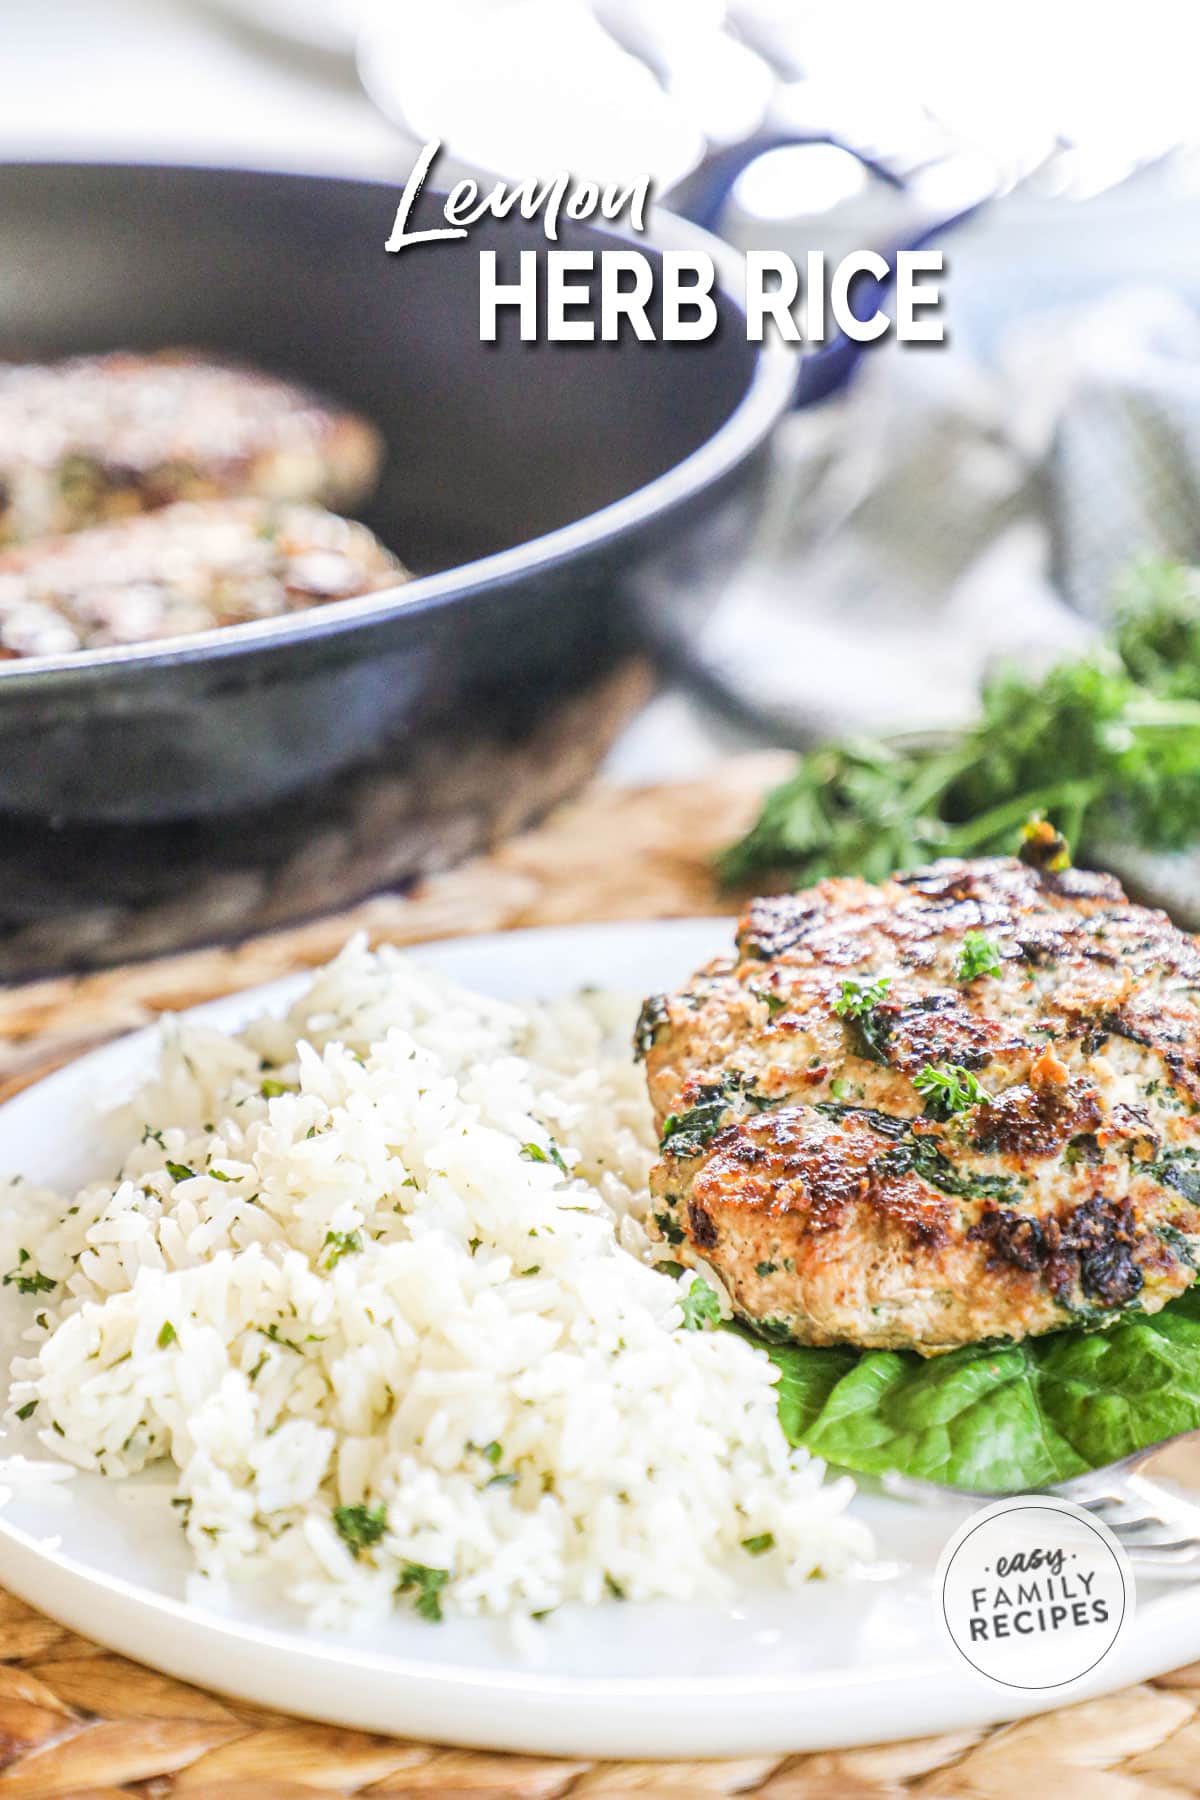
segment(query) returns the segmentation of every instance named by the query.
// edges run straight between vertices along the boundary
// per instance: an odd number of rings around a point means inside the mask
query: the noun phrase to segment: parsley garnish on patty
[[[1002,972],[1002,963],[999,948],[992,939],[980,932],[969,931],[964,935],[956,967],[956,978],[961,982],[967,983],[985,976],[999,976]]]
[[[840,995],[833,1008],[838,1017],[860,1019],[880,1004],[886,996],[891,985],[890,977],[882,977],[866,983],[850,977],[842,981]]]
[[[879,1010],[892,984],[889,976],[867,981],[849,978],[842,980],[840,996],[833,1005],[834,1013],[845,1021],[855,1053],[868,1060],[884,1064],[888,1062],[889,1021]]]
[[[971,1071],[958,1064],[925,1065],[913,1078],[914,1089],[926,1100],[926,1113],[931,1118],[944,1121],[977,1105],[987,1104],[991,1097]]]

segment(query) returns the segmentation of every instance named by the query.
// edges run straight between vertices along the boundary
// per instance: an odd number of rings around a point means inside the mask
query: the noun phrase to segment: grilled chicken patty
[[[174,506],[138,519],[0,552],[0,659],[63,653],[180,635],[274,616],[396,585],[408,574],[367,528],[310,505],[279,505],[248,499]]]
[[[738,926],[735,954],[708,965],[681,994],[648,1000],[638,1026],[663,1153],[652,1175],[653,1217],[667,1255],[717,1271],[738,1313],[769,1337],[812,1344],[915,1349],[927,1355],[986,1339],[1018,1339],[1072,1324],[1106,1325],[1127,1311],[1154,1312],[1194,1281],[1200,1247],[1200,952],[1163,914],[1131,904],[1114,878],[1081,872],[1043,873],[1016,860],[945,861],[876,886],[856,879],[827,880],[808,892],[753,902]]]
[[[142,355],[122,352],[45,364],[0,364],[0,546],[87,528],[180,501],[250,495],[277,500],[315,501],[345,511],[360,503],[374,486],[381,459],[381,441],[372,426],[289,382],[249,369],[181,351]]]

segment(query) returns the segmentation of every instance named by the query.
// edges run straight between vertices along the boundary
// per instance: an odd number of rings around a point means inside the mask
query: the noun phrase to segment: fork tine
[[[879,1490],[888,1496],[927,1505],[955,1500],[983,1507],[998,1500],[1039,1493],[1063,1498],[1083,1507],[1114,1532],[1129,1557],[1145,1574],[1195,1578],[1200,1557],[1200,1496],[1161,1486],[1147,1470],[1155,1456],[1168,1446],[1200,1437],[1198,1429],[1159,1441],[1107,1465],[1055,1483],[1018,1490],[974,1490],[889,1472],[879,1480]]]
[[[1149,1527],[1162,1528],[1165,1523],[1162,1513],[1151,1510],[1136,1512],[1131,1515],[1120,1506],[1108,1506],[1097,1504],[1086,1508],[1117,1534],[1130,1533]]]
[[[1160,1568],[1169,1568],[1180,1570],[1187,1568],[1195,1569],[1200,1556],[1200,1546],[1180,1544],[1174,1545],[1153,1546],[1136,1553],[1127,1552],[1133,1567],[1146,1571],[1151,1571]]]
[[[1175,1560],[1191,1560],[1200,1555],[1200,1540],[1194,1537],[1169,1537],[1162,1539],[1140,1538],[1128,1544],[1121,1534],[1117,1533],[1118,1540],[1130,1555],[1144,1556],[1151,1559],[1160,1558]]]
[[[1091,1507],[1099,1505],[1120,1503],[1124,1496],[1123,1484],[1113,1480],[1113,1470],[1107,1468],[1090,1472],[1053,1485],[1048,1491],[1079,1504]]]
[[[1179,1536],[1178,1528],[1160,1522],[1151,1530],[1142,1527],[1133,1535],[1117,1529],[1114,1534],[1129,1554],[1135,1551],[1153,1555],[1181,1550],[1197,1543],[1195,1537]]]
[[[1200,1573],[1193,1563],[1153,1562],[1131,1559],[1132,1566],[1136,1576],[1141,1580],[1158,1583],[1195,1585],[1200,1579]]]

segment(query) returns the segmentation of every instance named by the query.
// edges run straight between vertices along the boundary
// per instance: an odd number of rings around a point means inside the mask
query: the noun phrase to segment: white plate
[[[207,0],[209,4],[238,24],[303,49],[348,59],[353,57],[361,15],[365,10],[364,0]]]
[[[738,1605],[724,1610],[673,1605],[564,1608],[540,1628],[540,1658],[521,1657],[502,1625],[455,1620],[435,1629],[408,1615],[358,1637],[316,1635],[247,1592],[230,1615],[184,1604],[185,1555],[162,1482],[151,1477],[123,1485],[83,1476],[68,1482],[69,1501],[14,1496],[0,1514],[0,1583],[77,1631],[164,1671],[267,1706],[349,1726],[475,1746],[579,1756],[725,1756],[844,1746],[973,1726],[1061,1704],[1062,1691],[1009,1698],[951,1659],[935,1624],[930,1589],[939,1551],[963,1511],[920,1509],[866,1494],[855,1502],[877,1532],[882,1564],[869,1580],[815,1583],[792,1595],[748,1586]],[[674,984],[729,940],[727,921],[590,926],[465,940],[421,949],[421,958],[468,984],[507,998],[546,996],[591,982],[643,991]],[[0,1171],[76,1186],[97,1171],[96,1109],[124,1095],[151,1065],[155,1035],[145,1031],[84,1058],[0,1107]],[[1146,1592],[1117,1652],[1076,1696],[1110,1690],[1200,1658],[1200,1610],[1195,1587]],[[303,982],[289,981],[202,1008],[212,1022],[234,1028],[254,1011],[282,1007]]]

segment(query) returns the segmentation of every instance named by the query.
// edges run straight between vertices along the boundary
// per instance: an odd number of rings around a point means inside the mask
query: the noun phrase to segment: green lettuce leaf
[[[1152,1317],[1132,1316],[1103,1331],[1067,1330],[1014,1345],[974,1346],[928,1360],[909,1352],[866,1352],[759,1343],[780,1370],[779,1414],[786,1437],[833,1464],[866,1475],[892,1472],[963,1487],[1020,1490],[1061,1481],[1179,1432],[1200,1426],[1200,1291],[1194,1288]]]

